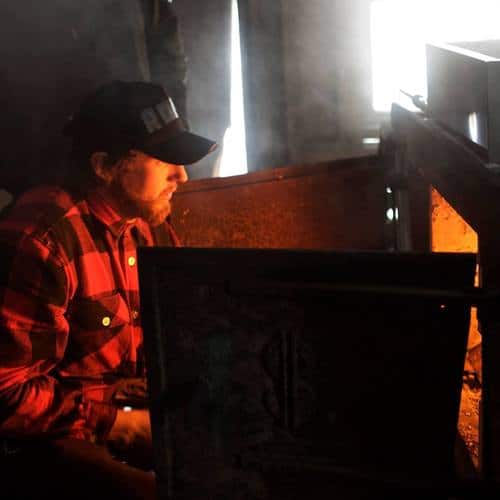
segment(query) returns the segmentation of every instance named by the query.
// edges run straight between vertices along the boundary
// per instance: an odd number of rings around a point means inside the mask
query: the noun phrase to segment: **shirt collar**
[[[138,219],[127,219],[120,215],[112,206],[100,188],[98,188],[91,191],[87,196],[87,200],[90,212],[108,228],[114,237],[118,238],[122,235],[126,228],[135,225]]]

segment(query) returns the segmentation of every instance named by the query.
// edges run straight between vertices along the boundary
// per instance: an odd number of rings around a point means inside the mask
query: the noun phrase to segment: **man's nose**
[[[174,180],[178,183],[183,183],[187,182],[188,178],[188,176],[185,168],[184,165],[173,165],[173,170],[169,176],[169,180]]]

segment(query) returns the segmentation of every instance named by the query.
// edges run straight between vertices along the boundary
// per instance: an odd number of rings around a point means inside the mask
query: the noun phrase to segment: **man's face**
[[[132,217],[140,216],[154,226],[162,223],[171,211],[171,199],[179,184],[187,181],[188,177],[184,166],[166,163],[139,151],[131,151],[131,155],[115,166],[115,175],[110,186],[113,195],[125,216]]]

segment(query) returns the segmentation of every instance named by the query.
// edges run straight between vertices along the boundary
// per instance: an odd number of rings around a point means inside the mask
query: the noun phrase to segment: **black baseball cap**
[[[116,81],[99,88],[83,101],[78,112],[69,120],[64,129],[65,135],[71,136],[75,142],[82,142],[95,151],[125,151],[136,149],[168,163],[183,165],[188,165],[196,162],[214,150],[217,146],[216,142],[190,132],[176,111],[174,103],[162,86],[147,82],[130,82]]]

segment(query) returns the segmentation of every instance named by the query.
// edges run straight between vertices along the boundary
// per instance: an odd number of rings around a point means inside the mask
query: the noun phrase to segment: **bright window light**
[[[365,145],[377,145],[380,143],[380,139],[375,137],[367,137],[362,139],[362,143]]]
[[[401,94],[400,88],[413,95],[418,94],[427,97],[425,42],[458,42],[500,39],[500,0],[373,0],[371,7],[371,24],[373,87],[373,108],[377,111],[389,111],[392,103],[398,102],[410,107],[410,100]]]
[[[469,126],[469,133],[471,140],[477,143],[479,141],[478,120],[478,114],[475,112],[469,114],[468,124]]]
[[[223,140],[223,149],[219,167],[219,177],[247,174],[247,158],[245,134],[243,94],[239,22],[237,0],[232,0],[231,43],[231,71],[230,126],[226,131]]]

